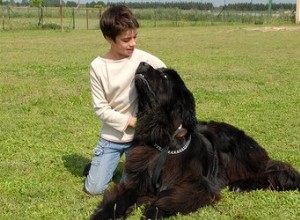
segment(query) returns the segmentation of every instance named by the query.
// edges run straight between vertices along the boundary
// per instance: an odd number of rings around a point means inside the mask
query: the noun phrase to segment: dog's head
[[[147,63],[141,62],[136,72],[135,83],[139,100],[139,104],[138,123],[148,127],[150,126],[152,141],[161,142],[165,139],[166,143],[168,140],[180,125],[189,132],[193,131],[196,125],[195,108],[195,102],[192,93],[188,90],[183,81],[175,70],[167,68],[163,68],[155,69]],[[138,128],[136,132],[140,132]]]

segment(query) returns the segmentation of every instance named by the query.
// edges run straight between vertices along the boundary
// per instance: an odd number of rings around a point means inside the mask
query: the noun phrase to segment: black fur
[[[234,191],[246,191],[258,189],[283,190],[300,190],[300,174],[288,163],[272,160],[264,149],[252,138],[247,135],[241,130],[229,124],[216,122],[200,122],[195,119],[195,104],[193,96],[175,70],[165,68],[155,69],[145,63],[141,63],[137,71],[135,82],[139,97],[139,104],[138,123],[130,157],[126,160],[125,168],[127,179],[125,184],[121,183],[105,191],[103,201],[90,219],[105,219],[126,218],[135,205],[146,205],[142,219],[160,219],[180,213],[185,214],[195,211],[201,207],[212,204],[220,199],[220,191],[227,186]],[[163,148],[168,147],[172,151],[180,149],[187,141],[191,135],[191,142],[186,150],[178,154],[168,154],[160,175],[160,185],[158,189],[153,187],[152,180],[154,170],[159,160],[160,152],[153,146],[158,145]],[[184,136],[176,135],[180,125],[188,133]]]

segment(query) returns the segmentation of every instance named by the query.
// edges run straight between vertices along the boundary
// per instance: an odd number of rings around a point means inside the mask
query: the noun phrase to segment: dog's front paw
[[[163,220],[164,212],[158,208],[153,206],[147,206],[145,210],[143,216],[142,215],[141,220],[150,220],[148,219],[155,220]]]
[[[92,216],[91,215],[90,220],[103,220],[114,219],[114,217],[112,213],[108,212],[105,210],[101,208],[101,209],[96,210]]]

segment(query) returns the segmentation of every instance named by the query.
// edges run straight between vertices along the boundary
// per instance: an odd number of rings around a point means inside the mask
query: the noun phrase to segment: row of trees
[[[180,1],[176,2],[129,2],[121,1],[118,3],[108,3],[106,4],[102,1],[92,1],[83,5],[79,5],[80,1],[62,1],[63,6],[70,7],[76,7],[81,6],[89,8],[103,7],[107,6],[111,4],[127,4],[131,8],[139,9],[152,8],[177,8],[183,10],[197,9],[200,10],[212,10],[214,7],[212,3],[192,2],[184,2]],[[36,6],[43,7],[41,6],[50,7],[60,7],[60,0],[23,0],[20,2],[15,3],[15,0],[0,0],[0,4],[6,5],[27,6]],[[268,4],[263,4],[241,3],[236,3],[234,4],[229,4],[222,6],[224,9],[241,11],[244,10],[251,11],[249,10],[263,11],[268,10]],[[272,10],[278,10],[282,9],[287,10],[296,10],[296,4],[286,3],[272,3]]]
[[[235,10],[240,11],[244,10],[251,11],[249,10],[263,11],[268,10],[269,5],[267,4],[260,4],[242,3],[238,3],[234,4],[229,4],[224,7],[225,8],[231,10]],[[272,9],[275,10],[295,10],[296,8],[296,4],[288,3],[273,3],[272,5]]]
[[[21,2],[16,2],[13,0],[0,0],[0,4],[5,5],[22,6],[37,6],[54,7],[59,7],[60,5],[60,0],[21,0]],[[77,7],[80,1],[62,1],[62,5],[64,6],[71,7]],[[81,5],[84,6],[86,5]]]
[[[197,9],[200,10],[210,10],[216,7],[211,3],[196,2],[184,2],[180,1],[176,2],[161,2],[157,1],[159,2],[126,2],[127,5],[131,8],[143,9],[144,8],[177,8],[183,10]],[[268,10],[268,4],[256,4],[250,3],[250,0],[249,1],[249,3],[243,3],[227,4],[224,6],[220,6],[223,8],[234,10],[256,10],[261,11]],[[289,10],[293,10],[296,8],[296,4],[286,3],[273,3],[272,5],[272,9],[275,10],[284,9]],[[90,6],[91,6],[99,4],[100,3],[92,2],[91,1]],[[120,4],[122,3],[121,1]]]
[[[21,0],[21,2],[16,2],[13,0],[6,1],[2,0],[0,0],[0,4],[5,5],[22,6],[37,6],[54,7],[59,7],[60,5],[60,0]],[[64,6],[71,7],[76,7],[78,6],[78,2],[72,1],[62,1],[62,5]]]
[[[214,7],[212,3],[203,3],[199,1],[200,2],[184,2],[180,1],[176,2],[162,2],[156,1],[158,2],[126,2],[126,6],[127,5],[131,8],[141,9],[154,8],[177,8],[183,10],[197,9],[200,10],[209,10],[214,8]]]

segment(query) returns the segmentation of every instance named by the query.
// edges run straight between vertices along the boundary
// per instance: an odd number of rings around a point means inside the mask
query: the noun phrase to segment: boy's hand
[[[137,124],[137,118],[133,116],[129,119],[129,121],[128,125],[131,127],[135,128]]]

